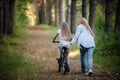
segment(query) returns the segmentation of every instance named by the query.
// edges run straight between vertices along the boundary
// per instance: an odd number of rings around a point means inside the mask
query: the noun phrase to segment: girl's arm
[[[52,43],[53,41],[54,43],[59,34],[57,33],[53,39]]]

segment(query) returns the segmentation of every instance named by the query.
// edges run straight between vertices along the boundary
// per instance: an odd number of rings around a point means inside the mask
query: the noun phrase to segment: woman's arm
[[[71,42],[71,45],[74,44],[79,37],[81,30],[79,25],[76,29],[75,35],[74,36]]]

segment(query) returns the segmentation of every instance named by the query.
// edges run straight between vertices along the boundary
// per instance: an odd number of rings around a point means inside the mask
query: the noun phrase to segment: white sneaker
[[[93,74],[92,71],[93,70],[89,70],[87,74],[85,75],[90,76]]]

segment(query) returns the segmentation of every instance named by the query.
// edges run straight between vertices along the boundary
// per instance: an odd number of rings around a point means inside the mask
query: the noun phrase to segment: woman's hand
[[[70,48],[71,44],[69,43],[69,44],[65,46],[68,48]]]

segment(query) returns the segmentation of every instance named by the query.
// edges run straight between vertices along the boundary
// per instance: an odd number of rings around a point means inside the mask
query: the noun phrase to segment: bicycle
[[[67,62],[67,58],[68,48],[66,47],[62,47],[62,49],[60,51],[60,59],[58,59],[58,72],[60,72],[64,75],[67,73],[65,72],[69,72],[69,66]],[[53,43],[59,43],[59,41],[53,41]]]

